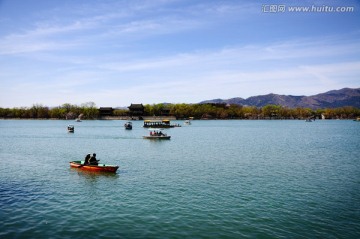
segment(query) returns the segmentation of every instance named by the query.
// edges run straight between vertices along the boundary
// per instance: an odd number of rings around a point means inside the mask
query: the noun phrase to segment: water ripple
[[[120,122],[94,121],[79,125],[74,135],[69,135],[64,131],[67,121],[24,122],[25,127],[21,126],[21,121],[12,122],[8,121],[0,132],[0,238],[214,238],[358,238],[360,230],[360,167],[358,158],[360,146],[360,128],[352,122],[338,121],[325,121],[308,124],[298,121],[196,121],[192,126],[168,130],[173,140],[164,142],[150,142],[140,138],[145,133],[140,122],[134,122],[134,130],[130,132],[117,128]],[[69,161],[78,159],[89,152],[96,152],[103,162],[120,165],[117,174],[94,173],[69,168]]]

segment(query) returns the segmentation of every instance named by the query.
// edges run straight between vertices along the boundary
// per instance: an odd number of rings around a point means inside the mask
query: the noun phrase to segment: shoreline
[[[142,119],[132,119],[128,117],[104,117],[106,118],[90,119],[84,119],[80,121],[92,121],[97,120],[104,121],[111,120],[134,121],[155,120],[164,120],[179,121],[188,120],[186,119],[177,119],[173,117],[145,117]],[[219,118],[208,119],[202,118],[204,119],[194,119],[190,121],[200,121],[221,120],[227,121],[240,120],[254,120],[254,121],[258,120],[277,121],[298,120],[306,120],[306,118],[294,118],[292,119],[288,118],[278,119],[272,118],[274,119],[266,118],[256,118],[252,119],[240,118],[219,119]],[[47,120],[59,120],[72,122],[70,121],[77,122],[73,119],[69,119],[49,118],[0,118],[0,120],[40,120],[38,121]],[[331,118],[327,119],[317,119],[313,121],[341,120],[347,120],[360,121],[356,118]]]

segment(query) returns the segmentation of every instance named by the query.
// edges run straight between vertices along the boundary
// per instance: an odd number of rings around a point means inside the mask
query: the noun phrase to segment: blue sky
[[[0,0],[0,107],[29,107],[35,104],[57,106],[65,103],[80,104],[91,101],[98,106],[127,106],[133,103],[149,104],[166,102],[173,103],[196,103],[203,100],[218,98],[247,97],[270,93],[300,95],[311,95],[345,87],[360,88],[360,3],[355,0],[342,1],[256,0],[239,1],[233,0],[211,0],[207,1],[185,0],[154,0],[150,1],[92,0]],[[353,12],[290,12],[289,7],[352,7]],[[285,11],[269,12],[270,6],[285,6]]]

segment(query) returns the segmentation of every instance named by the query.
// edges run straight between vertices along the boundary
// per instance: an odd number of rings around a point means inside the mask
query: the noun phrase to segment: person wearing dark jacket
[[[87,154],[85,158],[84,165],[89,164],[90,156],[91,158],[90,154]]]
[[[96,160],[96,155],[94,152],[93,154],[90,158],[89,161],[90,165],[98,165],[98,160]]]

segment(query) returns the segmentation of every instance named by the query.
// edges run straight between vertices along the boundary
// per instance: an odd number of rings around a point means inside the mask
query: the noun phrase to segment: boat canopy
[[[144,120],[144,127],[157,128],[170,128],[175,127],[175,125],[171,125],[170,122],[170,120],[166,119],[164,120]]]

